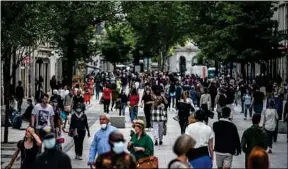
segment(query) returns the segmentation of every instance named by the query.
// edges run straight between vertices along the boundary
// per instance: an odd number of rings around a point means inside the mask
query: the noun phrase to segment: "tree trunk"
[[[67,46],[66,59],[66,65],[64,61],[63,64],[63,66],[65,74],[64,78],[64,82],[66,82],[66,86],[67,85],[72,87],[72,83],[74,72],[74,67],[76,59],[75,52],[74,54],[75,42],[75,37],[72,35],[68,35],[67,40]]]
[[[241,73],[244,80],[246,80],[246,76],[245,65],[244,63],[241,63]]]
[[[116,62],[113,62],[113,72],[116,72]]]
[[[16,49],[13,49],[12,53],[13,52],[12,56],[13,55],[12,71],[12,82],[11,91],[12,91],[11,95],[15,95],[16,87],[16,72],[18,65],[17,67],[16,58]]]
[[[5,72],[4,77],[4,89],[5,107],[5,119],[4,136],[4,143],[7,143],[8,141],[8,135],[9,129],[8,131],[9,123],[9,106],[10,98],[9,100],[10,92],[10,74],[11,56],[11,48],[8,48],[10,49],[6,51],[4,55],[4,61],[3,72]]]

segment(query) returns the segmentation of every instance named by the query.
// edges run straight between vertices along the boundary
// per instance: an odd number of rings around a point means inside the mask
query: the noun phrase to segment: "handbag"
[[[163,127],[163,135],[166,136],[167,132],[167,127],[166,122],[164,122]]]
[[[154,156],[149,156],[151,157],[144,157],[139,159],[138,161],[137,168],[142,169],[140,168],[154,169],[158,169],[158,158]]]
[[[78,135],[77,129],[70,129],[68,135],[68,136],[73,137],[79,136]]]
[[[282,120],[279,120],[278,125],[278,133],[283,134],[287,134],[287,124],[285,123],[288,123]]]
[[[101,106],[104,102],[104,100],[103,95],[100,99],[99,103]]]

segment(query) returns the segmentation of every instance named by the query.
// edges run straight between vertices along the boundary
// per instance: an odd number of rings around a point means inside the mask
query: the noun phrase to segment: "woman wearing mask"
[[[161,93],[159,89],[155,91],[155,95],[153,99],[153,106],[151,116],[151,118],[153,126],[153,132],[155,141],[155,145],[158,146],[158,140],[160,145],[164,144],[163,143],[163,140],[164,124],[167,120],[167,113],[168,112],[164,111],[165,105],[168,102],[163,94],[162,96]]]
[[[5,168],[6,169],[10,169],[15,161],[20,151],[21,155],[21,162],[20,169],[35,169],[35,163],[36,157],[41,147],[42,143],[40,139],[34,131],[35,130],[31,127],[28,127],[26,130],[25,136],[23,140],[20,140],[17,144],[17,149],[12,158],[10,162]]]
[[[129,107],[130,117],[131,122],[132,124],[134,120],[137,119],[138,113],[138,107],[139,99],[139,95],[136,89],[134,88],[133,88],[131,93],[129,97],[129,105],[130,109]]]
[[[55,134],[56,140],[61,140],[62,136],[62,120],[60,116],[60,107],[59,109],[57,101],[53,101],[52,103],[54,114],[54,116],[53,121],[54,119]],[[62,150],[62,143],[64,142],[56,142],[56,148],[60,150]]]
[[[152,91],[148,88],[146,88],[144,92],[144,94],[142,98],[142,107],[144,104],[144,112],[146,120],[146,128],[150,129],[152,127],[151,122],[151,110],[153,102],[153,98],[151,92]]]
[[[275,104],[274,100],[271,100],[269,105],[270,107],[264,111],[263,115],[264,119],[263,122],[263,126],[266,132],[268,141],[268,147],[267,151],[268,153],[272,153],[273,136],[275,131],[278,119],[279,119],[278,114],[275,108]]]
[[[168,168],[170,169],[175,168],[191,168],[190,164],[188,163],[188,159],[186,155],[186,154],[190,149],[194,148],[195,144],[196,144],[195,140],[191,137],[187,135],[181,135],[176,141],[173,147],[173,150],[174,152],[177,156],[177,158],[173,160],[168,164]]]
[[[135,134],[134,132],[129,143],[128,144],[128,150],[129,150],[131,154],[133,154],[137,161],[142,158],[145,157],[153,156],[154,155],[154,151],[153,142],[151,138],[148,134],[145,133],[145,126],[144,121],[140,120],[136,120],[133,125],[134,130],[135,128]]]
[[[252,101],[252,97],[248,89],[247,89],[245,94],[242,99],[243,99],[244,103],[243,102],[244,106],[244,120],[248,119],[247,118],[247,112],[249,109],[249,115],[251,120],[252,116],[252,109],[251,105]]]
[[[84,114],[80,104],[78,104],[75,110],[75,113],[72,115],[71,120],[70,129],[70,133],[73,133],[73,136],[72,134],[74,141],[76,158],[74,159],[82,160],[83,144],[84,139],[86,134],[86,129],[88,133],[88,137],[90,137],[90,133],[89,129],[88,122],[86,114]]]
[[[128,101],[128,97],[124,90],[125,89],[122,89],[121,94],[119,96],[120,100],[121,98],[120,105],[121,103],[119,111],[119,116],[123,115],[124,116],[125,116],[125,112],[127,105]]]
[[[185,132],[185,130],[188,125],[188,119],[190,115],[190,111],[191,112],[195,111],[194,107],[192,106],[191,101],[188,95],[188,93],[186,90],[182,95],[182,100],[181,98],[178,104],[178,113],[179,123],[181,130],[181,134],[184,134]]]

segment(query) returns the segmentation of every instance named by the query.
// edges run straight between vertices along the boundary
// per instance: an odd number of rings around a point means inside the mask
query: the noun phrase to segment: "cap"
[[[54,130],[49,126],[45,126],[43,129],[43,139],[48,139],[56,137],[55,136]]]
[[[145,128],[145,124],[143,120],[135,120],[133,125],[133,129],[135,126],[141,127],[143,130]]]

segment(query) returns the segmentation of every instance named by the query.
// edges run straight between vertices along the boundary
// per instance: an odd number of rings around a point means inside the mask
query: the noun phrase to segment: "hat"
[[[135,126],[138,126],[142,128],[143,130],[145,128],[145,124],[143,120],[135,120],[133,125],[133,129]]]
[[[42,130],[43,130],[43,139],[48,139],[56,137],[55,136],[54,130],[51,130],[53,129],[49,126],[45,126]]]

